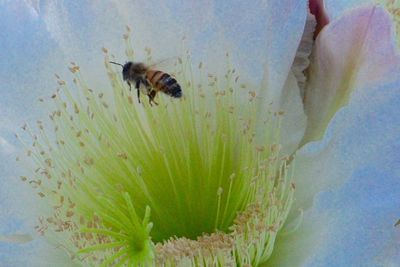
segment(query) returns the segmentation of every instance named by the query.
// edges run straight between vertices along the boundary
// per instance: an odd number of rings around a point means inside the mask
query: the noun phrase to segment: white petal
[[[17,243],[25,243],[29,242],[33,240],[31,236],[27,234],[15,234],[13,235],[0,235],[0,242]]]
[[[313,37],[316,24],[315,17],[308,12],[306,23],[301,40],[289,73],[281,94],[274,97],[281,97],[274,100],[276,105],[272,104],[272,109],[278,110],[284,112],[281,123],[281,130],[280,143],[282,146],[282,154],[289,155],[293,153],[298,147],[305,132],[307,121],[304,111],[303,101],[305,85],[306,85],[306,76],[304,72],[308,67],[310,63],[309,57],[313,47],[314,42]]]
[[[324,4],[329,17],[332,20],[336,19],[340,17],[347,12],[354,8],[356,8],[365,5],[371,5],[376,3],[379,1],[371,0],[324,0]]]
[[[55,70],[59,73],[66,69],[63,64],[70,61],[76,61],[89,79],[93,82],[92,86],[101,86],[104,82],[104,72],[101,67],[103,59],[100,49],[102,46],[109,48],[119,61],[126,61],[122,36],[126,25],[131,25],[134,45],[138,52],[137,59],[144,60],[145,56],[142,49],[147,46],[153,48],[153,56],[155,60],[181,55],[187,47],[191,48],[196,60],[204,60],[210,73],[225,68],[225,52],[232,52],[233,61],[245,82],[252,81],[255,85],[265,76],[264,88],[268,88],[268,92],[264,91],[266,101],[279,98],[286,80],[300,40],[306,19],[307,1],[281,0],[266,1],[260,0],[250,4],[239,1],[229,2],[206,0],[194,2],[156,1],[133,2],[125,0],[119,1],[111,1],[103,5],[96,1],[82,1],[78,3],[61,0],[57,1],[42,1],[34,6],[40,9],[36,27],[28,25],[12,31],[24,31],[25,27],[30,34],[24,33],[28,44],[42,43],[41,47],[49,53],[38,53],[32,57],[32,64],[35,63],[36,69],[25,69],[36,78],[28,85],[35,87],[37,79],[45,82],[46,86],[41,91],[54,86],[49,80],[49,74]],[[23,83],[16,86],[26,88],[28,81]],[[185,46],[181,40],[183,36],[187,37]],[[57,46],[48,39],[49,35],[56,42]],[[48,31],[48,36],[43,35],[43,29]],[[17,61],[22,62],[26,58],[20,57]],[[37,68],[38,64],[45,66]],[[264,76],[264,66],[267,70]]]
[[[39,239],[27,244],[22,245],[18,244],[4,244],[0,243],[0,260],[1,266],[24,267],[24,266],[35,267],[76,267],[81,266],[72,261],[70,257],[60,248],[56,248],[48,243],[44,239]]]
[[[249,2],[236,0],[234,1],[215,1],[216,5],[215,15],[220,25],[220,30],[225,33],[226,37],[233,46],[235,56],[239,57],[240,62],[240,66],[244,65],[245,69],[250,72],[253,78],[259,81],[263,75],[263,67],[267,68],[267,72],[265,77],[265,84],[271,87],[270,90],[281,91],[287,77],[303,32],[307,11],[307,1],[280,0],[264,1],[260,0]]]
[[[301,94],[301,98],[304,99],[304,91],[306,84],[306,77],[305,73],[304,73],[309,66],[310,62],[309,58],[311,54],[314,42],[313,38],[317,23],[315,18],[312,14],[308,12],[307,17],[306,23],[303,35],[296,54],[292,67],[292,71],[294,74],[297,80]]]
[[[298,85],[298,81],[295,77],[293,73],[290,71],[287,79],[280,96],[280,100],[278,98],[279,110],[283,112],[283,116],[279,116],[281,120],[280,137],[280,143],[282,146],[282,151],[281,151],[283,155],[290,155],[297,149],[306,129],[306,124],[307,120],[303,110],[303,104]]]
[[[262,80],[264,63],[269,67],[268,79],[273,79],[271,86],[281,89],[285,81],[296,51],[304,26],[306,15],[307,5],[306,1],[283,0],[264,1],[260,0],[249,3],[241,1],[226,2],[205,0],[195,2],[155,1],[134,2],[133,1],[110,1],[107,5],[99,5],[97,1],[90,1],[77,5],[70,4],[69,1],[48,1],[43,5],[41,15],[45,22],[50,33],[60,45],[65,53],[80,56],[78,49],[90,53],[96,47],[105,46],[111,48],[118,58],[123,59],[121,35],[126,24],[132,26],[134,44],[138,51],[145,47],[151,47],[158,58],[180,55],[185,49],[181,41],[183,36],[187,36],[187,44],[199,61],[207,57],[214,60],[208,63],[211,70],[214,65],[223,66],[225,53],[231,51],[234,61],[248,78],[258,81]],[[139,54],[138,59],[143,60],[144,56]],[[86,40],[82,44],[82,36]],[[218,54],[219,60],[214,59]]]
[[[279,8],[278,12],[273,9],[266,10],[269,15],[265,26],[267,31],[263,40],[266,45],[264,52],[257,50],[254,53],[262,58],[265,53],[266,61],[264,68],[264,77],[261,88],[261,96],[266,103],[272,102],[272,108],[279,111],[279,105],[283,88],[293,63],[303,32],[307,15],[307,3],[302,1],[292,2],[294,1],[277,1],[280,3],[272,3]],[[258,66],[264,64],[259,60],[255,60]]]

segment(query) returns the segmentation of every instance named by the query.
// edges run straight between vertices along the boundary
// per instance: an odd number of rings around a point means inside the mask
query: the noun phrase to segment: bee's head
[[[130,70],[133,64],[133,62],[128,62],[123,65],[122,75],[123,73],[123,78],[124,80],[128,80],[130,76]]]
[[[110,63],[121,66],[123,68],[122,72],[124,81],[125,80],[128,80],[134,78],[134,77],[144,75],[147,69],[146,65],[142,63],[137,63],[129,61],[123,65],[122,64],[111,61],[110,62]]]

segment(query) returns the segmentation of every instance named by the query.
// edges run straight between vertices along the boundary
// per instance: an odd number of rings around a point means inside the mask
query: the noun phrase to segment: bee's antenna
[[[122,67],[124,67],[122,64],[111,61],[108,62],[110,63],[121,66]]]

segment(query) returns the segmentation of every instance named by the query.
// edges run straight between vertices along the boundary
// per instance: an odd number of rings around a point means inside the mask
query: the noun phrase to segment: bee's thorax
[[[126,80],[134,81],[140,78],[144,77],[145,74],[147,70],[147,68],[144,63],[127,62],[123,67],[123,79]]]

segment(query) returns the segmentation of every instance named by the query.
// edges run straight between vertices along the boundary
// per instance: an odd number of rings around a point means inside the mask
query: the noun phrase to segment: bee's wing
[[[165,59],[159,60],[155,62],[152,62],[147,65],[147,67],[151,69],[158,68],[168,67],[173,66],[177,63],[178,59],[178,57],[176,56],[174,57],[170,57]]]

